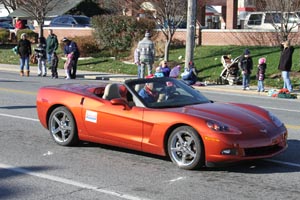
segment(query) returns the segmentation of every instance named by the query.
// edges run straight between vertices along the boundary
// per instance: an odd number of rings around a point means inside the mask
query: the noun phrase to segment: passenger
[[[141,96],[144,100],[147,103],[151,103],[156,102],[158,98],[158,94],[154,89],[154,84],[152,83],[146,83],[144,87],[144,88],[139,91],[139,96]]]

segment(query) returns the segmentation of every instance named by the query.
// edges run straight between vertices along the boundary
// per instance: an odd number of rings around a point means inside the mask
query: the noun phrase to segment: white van
[[[245,19],[244,25],[244,29],[269,30],[275,30],[275,27],[281,28],[282,14],[279,12],[251,12],[249,13],[248,13]],[[288,28],[292,28],[296,30],[297,30],[300,19],[298,15],[295,13],[291,12],[289,13],[284,13],[283,17],[288,20]]]

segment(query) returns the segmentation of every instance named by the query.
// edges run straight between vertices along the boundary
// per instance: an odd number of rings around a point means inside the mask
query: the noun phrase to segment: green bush
[[[80,52],[80,56],[83,57],[87,57],[91,56],[92,57],[97,54],[99,54],[100,50],[99,46],[96,41],[94,37],[92,36],[77,36],[73,38],[68,38],[71,40],[75,42],[76,42],[77,45]],[[60,43],[60,46],[63,51],[64,48],[64,42]]]
[[[99,53],[100,49],[98,44],[93,36],[78,36],[73,39],[77,44],[81,55],[83,57],[85,57],[92,56],[98,53]]]
[[[29,29],[21,29],[17,31],[17,35],[18,41],[21,37],[21,34],[26,33],[27,37],[27,39],[31,41],[31,43],[37,43],[38,33],[35,32]]]
[[[9,38],[9,30],[2,28],[0,28],[0,43],[2,43],[2,44],[7,42]]]
[[[110,50],[112,56],[118,56],[122,52],[130,50],[134,44],[137,40],[141,39],[141,35],[144,35],[146,30],[151,30],[155,27],[154,22],[146,24],[147,20],[138,20],[134,17],[130,16],[121,16],[105,15],[100,16],[96,16],[92,18],[92,23],[95,30],[94,32],[94,36],[101,48]]]

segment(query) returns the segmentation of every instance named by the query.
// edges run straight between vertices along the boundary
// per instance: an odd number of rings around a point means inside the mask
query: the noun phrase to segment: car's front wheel
[[[49,130],[52,137],[57,144],[64,146],[70,146],[74,145],[78,143],[78,137],[76,125],[74,118],[72,114],[67,108],[62,106],[63,107],[58,107],[54,109],[50,116],[48,124]]]
[[[177,128],[170,134],[170,135],[168,139],[168,153],[172,162],[173,162],[180,167],[178,168],[187,169],[196,169],[202,167],[204,164],[204,154],[203,143],[201,139],[196,130],[195,131],[192,127],[186,126],[182,126]]]

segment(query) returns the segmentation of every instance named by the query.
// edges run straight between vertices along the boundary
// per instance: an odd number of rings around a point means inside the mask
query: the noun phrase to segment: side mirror
[[[122,105],[124,108],[124,110],[130,110],[131,109],[129,105],[128,104],[127,100],[126,100],[122,98],[115,98],[117,99],[113,99],[109,101],[113,104],[111,105]]]

